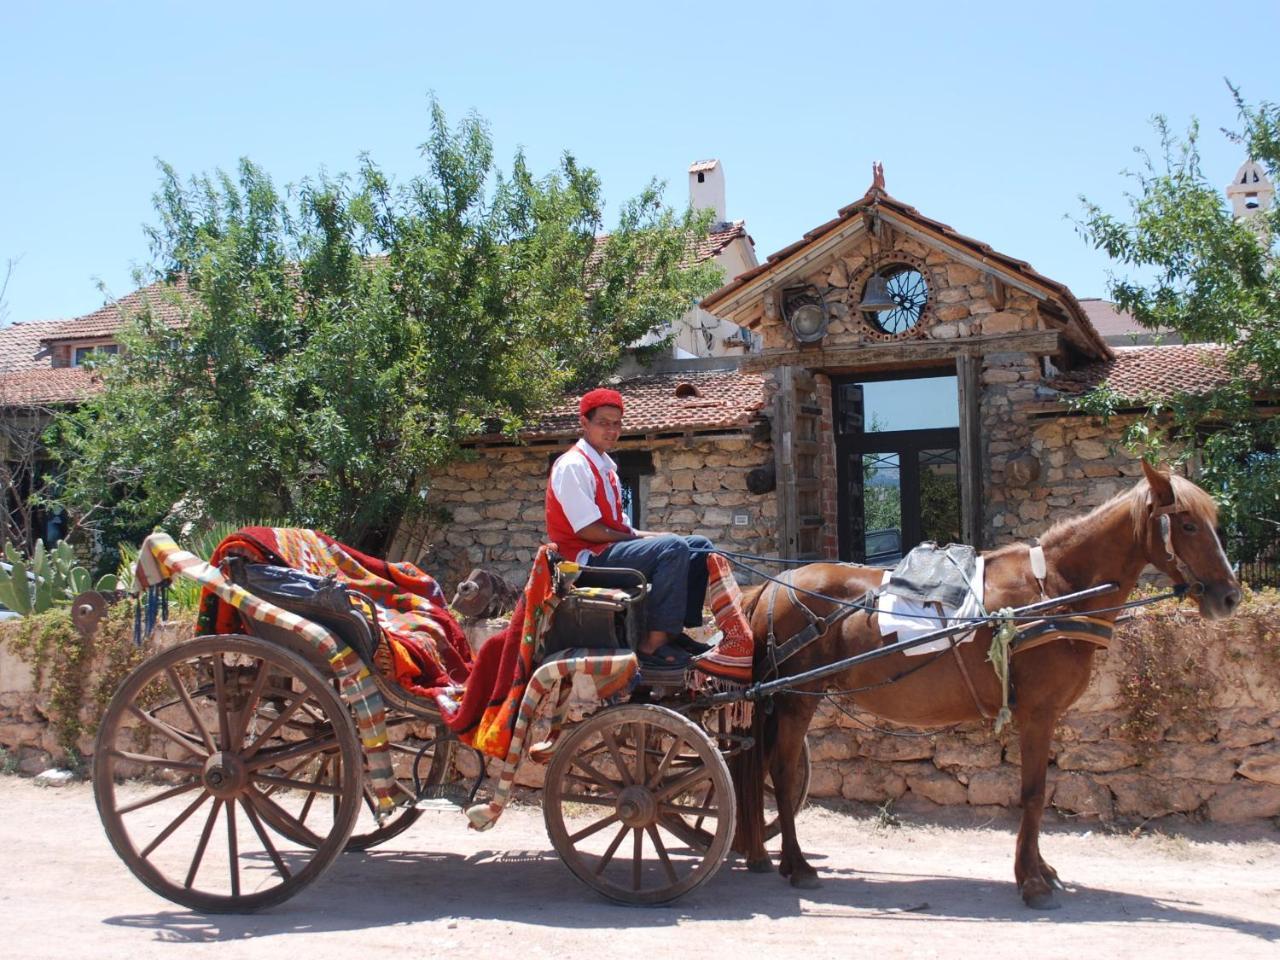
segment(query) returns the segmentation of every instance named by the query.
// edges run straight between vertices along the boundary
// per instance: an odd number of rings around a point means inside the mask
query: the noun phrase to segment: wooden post
[[[956,358],[958,395],[960,450],[959,456],[962,520],[962,535],[965,542],[981,550],[983,526],[983,485],[980,392],[980,373],[983,360],[981,356],[960,355]]]
[[[795,367],[785,366],[778,369],[776,375],[778,384],[773,421],[773,442],[776,466],[778,514],[778,553],[783,558],[795,557],[798,536],[794,447],[795,409]]]

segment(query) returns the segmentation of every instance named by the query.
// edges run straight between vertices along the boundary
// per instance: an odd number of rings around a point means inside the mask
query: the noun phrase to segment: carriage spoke
[[[616,812],[569,836],[569,840],[575,844],[620,820]]]
[[[624,784],[609,779],[598,771],[582,757],[573,757],[573,764],[587,773],[590,780],[607,790],[618,791]]]
[[[634,835],[632,861],[632,889],[638,892],[642,886],[643,842],[644,831],[641,827],[633,827]]]
[[[265,661],[260,658],[256,660],[257,672],[254,682],[236,727],[234,739],[236,743],[242,743],[249,732],[249,725],[260,700],[262,692],[269,674],[269,670]]]
[[[623,824],[602,855],[595,869],[595,874],[598,876],[602,874],[607,867],[627,833],[628,829],[627,825]]]
[[[282,879],[288,880],[292,875],[264,829],[254,808],[251,803],[243,803],[244,811],[259,838],[276,867]]]
[[[314,754],[332,751],[336,744],[336,738],[328,737],[322,740],[312,740],[285,747],[262,751],[255,756],[252,762],[246,764],[247,770],[254,771],[271,765],[282,765],[297,759],[303,760],[293,770],[301,769]]]
[[[679,880],[678,875],[672,864],[668,853],[654,824],[650,824],[646,829],[663,865],[669,881],[674,884]]]
[[[323,784],[260,773],[254,773],[251,777],[252,781],[259,784],[265,783],[274,784],[280,787],[312,792],[314,794],[339,795],[341,791],[340,787],[328,784]]]
[[[636,756],[636,768],[634,778],[634,783],[643,784],[647,781],[647,755],[648,725],[642,722],[632,724]]]
[[[661,803],[660,808],[663,813],[669,813],[678,816],[696,816],[695,829],[701,827],[702,819],[717,819],[720,815],[718,808],[712,805],[704,806],[687,806],[671,803]]]
[[[616,805],[616,799],[611,797],[605,797],[596,795],[564,793],[562,796],[563,801],[580,803],[586,805],[591,805],[613,807]]]
[[[138,855],[145,860],[170,836],[209,798],[210,794],[204,792],[194,801],[163,830]]]
[[[713,783],[709,788],[706,796],[703,801],[704,807],[710,809],[715,796],[715,786]],[[694,824],[694,829],[701,829],[706,815],[702,814],[697,817]],[[666,804],[668,808],[674,810],[678,807],[673,804]],[[713,813],[712,816],[718,815]]]
[[[217,751],[210,732],[199,716],[190,694],[172,666],[165,668],[165,673],[170,685],[182,701],[196,731],[198,731],[209,755]]]
[[[216,799],[203,829],[184,883],[184,889],[191,889],[215,825],[218,813],[223,803],[222,799]]]
[[[241,755],[241,759],[246,760],[255,755],[262,745],[266,742],[284,725],[303,703],[307,695],[304,691],[298,694],[288,705]]]
[[[193,790],[202,787],[202,782],[198,780],[186,784],[182,784],[139,801],[117,808],[115,812],[119,815],[124,815]]]
[[[112,757],[166,769],[180,770],[190,772],[200,772],[203,768],[203,764],[184,761],[177,761],[155,756],[134,753],[127,751],[113,749],[108,752]]]
[[[657,793],[657,799],[661,802],[667,801],[672,797],[681,793],[703,780],[710,779],[710,773],[706,767],[699,765],[675,780],[663,785]]]
[[[602,737],[611,755],[617,770],[622,779],[623,785],[627,787],[632,786],[634,782],[617,743],[612,730],[603,730]]]
[[[300,822],[305,823],[311,807],[318,793],[314,791],[309,792],[301,810],[299,811],[298,818]],[[323,761],[312,782],[317,784],[320,782],[328,768],[330,758],[326,757]],[[272,793],[277,788],[272,787]],[[291,776],[291,773],[285,777]]]
[[[263,817],[278,832],[295,839],[304,837],[306,845],[314,847],[321,843],[322,839],[314,833],[295,817],[264,794],[253,789],[249,789],[243,795],[243,799],[256,807]]]
[[[672,741],[665,752],[652,776],[645,782],[645,786],[652,789],[660,782],[668,767],[683,745],[683,741],[676,736]]]
[[[240,896],[240,883],[238,858],[238,838],[234,815],[235,799],[226,800],[229,866],[232,896],[236,897]]]
[[[167,738],[185,750],[191,755],[203,759],[206,755],[201,753],[197,748],[196,744],[188,734],[175,728],[164,721],[139,708],[134,704],[130,704],[128,708],[129,712],[136,717],[155,729]]]
[[[222,656],[219,652],[212,657],[219,730],[219,743],[224,751],[232,749],[230,738],[230,723],[228,699],[226,687],[225,664]],[[228,809],[230,817],[230,804]]]

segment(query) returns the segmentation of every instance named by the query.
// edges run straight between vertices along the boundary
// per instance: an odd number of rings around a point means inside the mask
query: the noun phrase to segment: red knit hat
[[[579,408],[580,414],[586,418],[594,409],[603,406],[616,406],[620,411],[624,409],[623,399],[620,393],[614,390],[606,388],[597,388],[583,395],[580,401]]]

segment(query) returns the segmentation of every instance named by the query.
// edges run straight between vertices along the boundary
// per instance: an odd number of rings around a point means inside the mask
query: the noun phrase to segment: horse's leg
[[[779,874],[790,879],[791,885],[798,888],[813,889],[821,885],[816,871],[805,859],[797,839],[793,799],[798,785],[799,759],[803,754],[803,742],[813,715],[818,705],[818,698],[805,696],[782,696],[775,702],[778,713],[778,729],[770,770],[778,803],[778,813],[782,839],[782,852],[779,864]]]
[[[1019,722],[1022,815],[1015,856],[1015,879],[1024,902],[1034,909],[1055,909],[1059,906],[1051,885],[1055,883],[1061,888],[1056,872],[1042,860],[1039,849],[1039,834],[1044,808],[1049,748],[1056,716],[1037,713]]]

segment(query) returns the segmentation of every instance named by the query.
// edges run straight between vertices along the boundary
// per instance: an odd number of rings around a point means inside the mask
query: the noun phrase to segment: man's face
[[[620,434],[623,414],[620,408],[613,406],[600,406],[591,411],[590,416],[580,416],[580,424],[583,436],[592,447],[602,453],[608,452],[617,444]]]

